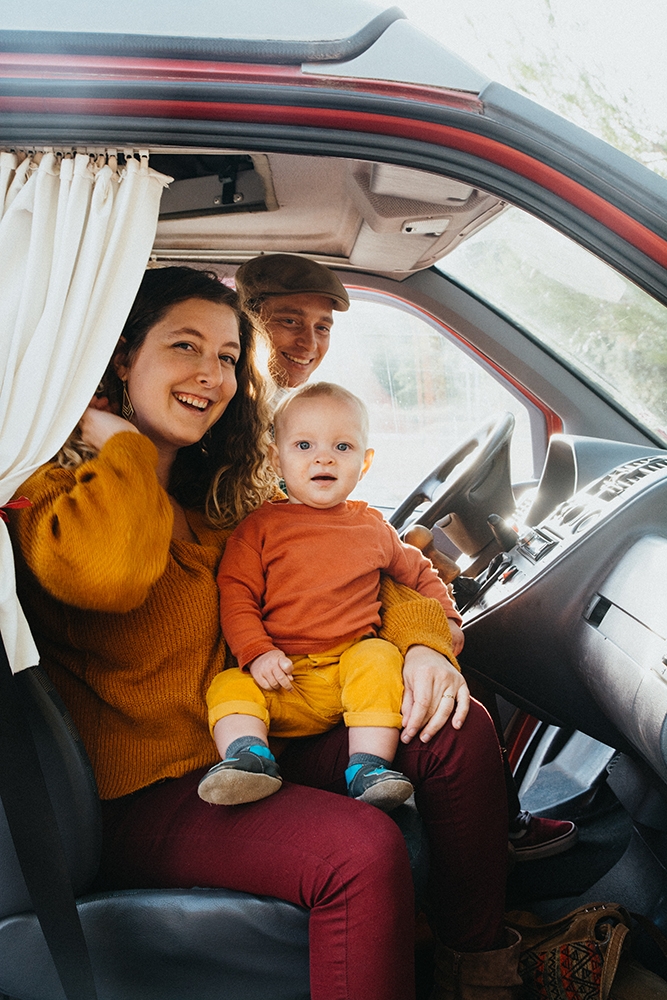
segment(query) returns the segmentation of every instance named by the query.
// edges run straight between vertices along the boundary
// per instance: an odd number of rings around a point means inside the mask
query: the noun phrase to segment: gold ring
[[[451,700],[456,700],[455,697],[450,694],[443,694],[442,698],[440,699],[443,700],[449,698],[453,699]]]

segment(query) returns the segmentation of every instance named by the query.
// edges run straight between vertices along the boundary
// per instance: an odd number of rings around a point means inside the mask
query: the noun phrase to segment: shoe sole
[[[555,841],[549,843],[526,848],[522,848],[514,842],[510,840],[510,844],[513,849],[515,859],[517,863],[543,859],[555,856],[568,850],[577,842],[578,836],[578,829],[575,827],[571,832]]]
[[[255,802],[267,797],[278,791],[282,784],[282,779],[265,774],[249,772],[236,769],[230,769],[204,775],[198,787],[199,798],[209,803],[219,805],[235,805]]]
[[[405,802],[414,791],[412,784],[403,780],[387,779],[389,780],[378,782],[367,789],[361,795],[354,797],[359,801],[368,803],[385,812],[389,812]]]

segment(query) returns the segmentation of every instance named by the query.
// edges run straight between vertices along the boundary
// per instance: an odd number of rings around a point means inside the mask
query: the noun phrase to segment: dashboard
[[[577,729],[610,746],[639,754],[667,784],[667,452],[607,442],[598,450],[592,440],[560,437],[555,447],[559,476],[549,466],[549,454],[535,501],[500,553],[478,579],[479,589],[462,609],[466,639],[463,661],[465,668],[491,682],[494,688],[535,715],[552,723]],[[556,480],[568,484],[591,473],[591,456],[596,452],[619,463],[559,501]],[[536,524],[530,512],[551,507]],[[545,482],[551,494],[551,504],[539,492]]]

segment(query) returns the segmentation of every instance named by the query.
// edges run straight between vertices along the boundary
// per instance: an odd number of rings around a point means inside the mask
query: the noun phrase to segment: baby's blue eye
[[[350,446],[349,444],[343,442],[336,445],[337,450],[341,451],[345,451],[349,450]]]
[[[311,447],[310,446],[309,442],[305,441],[301,441],[297,443],[297,448],[301,450],[307,450]]]

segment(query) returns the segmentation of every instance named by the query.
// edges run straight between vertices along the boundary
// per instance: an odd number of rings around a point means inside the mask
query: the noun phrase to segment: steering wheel
[[[417,518],[417,522],[430,528],[447,514],[456,515],[459,525],[458,535],[464,538],[464,553],[475,555],[493,536],[486,520],[492,512],[505,517],[515,509],[515,502],[511,484],[509,450],[516,419],[507,411],[501,417],[488,421],[443,460],[396,509],[388,520],[401,533],[418,505],[429,501],[431,506]],[[444,485],[444,491],[434,499],[437,488]],[[458,537],[453,540],[461,549],[461,542]]]

